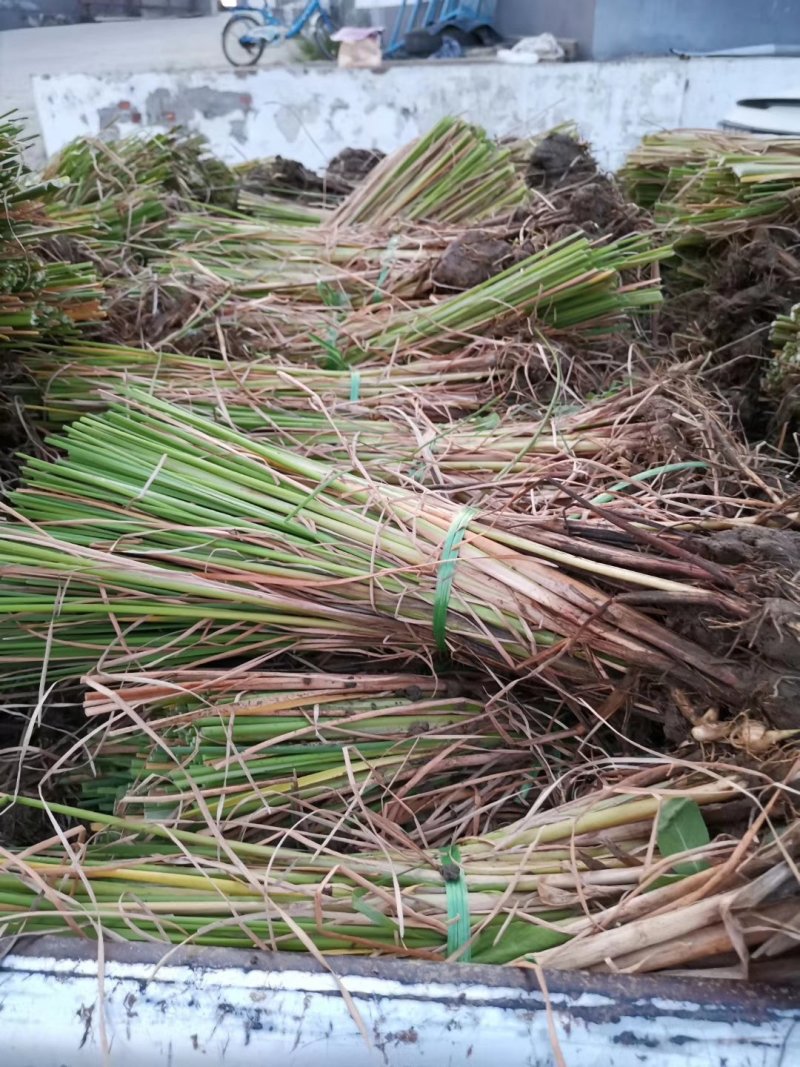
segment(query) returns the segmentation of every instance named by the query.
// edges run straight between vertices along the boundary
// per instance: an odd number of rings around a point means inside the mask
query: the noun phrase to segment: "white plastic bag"
[[[535,64],[541,61],[563,61],[565,57],[565,52],[554,36],[549,33],[543,33],[536,36],[528,37],[522,39],[510,49],[499,49],[497,53],[498,61],[510,63]]]

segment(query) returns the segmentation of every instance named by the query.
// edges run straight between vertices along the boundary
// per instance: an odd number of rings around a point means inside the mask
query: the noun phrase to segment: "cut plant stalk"
[[[188,828],[202,829],[209,809],[226,836],[253,840],[275,826],[301,826],[306,837],[363,845],[363,827],[376,813],[376,825],[389,840],[400,826],[423,845],[452,840],[452,825],[468,824],[488,829],[510,811],[516,815],[539,773],[543,739],[551,738],[550,759],[557,760],[557,742],[576,734],[543,719],[539,730],[532,716],[506,702],[446,696],[449,686],[423,675],[347,675],[298,673],[185,671],[159,675],[134,683],[112,676],[87,679],[86,713],[95,725],[101,715],[109,718],[97,742],[89,743],[89,765],[80,764],[64,781],[75,780],[85,806]]]
[[[280,196],[254,192],[244,189],[239,192],[237,205],[240,212],[264,222],[295,227],[300,226],[318,227],[326,221],[328,214],[327,210],[294,198],[290,200]]]
[[[67,422],[86,412],[102,410],[108,405],[99,392],[135,384],[153,391],[163,399],[184,405],[230,424],[233,410],[239,426],[263,424],[261,412],[277,407],[305,412],[313,409],[355,414],[390,405],[395,409],[450,415],[474,411],[486,406],[509,386],[494,354],[489,349],[457,359],[417,360],[395,366],[384,362],[376,366],[363,366],[357,370],[327,370],[282,363],[272,354],[255,358],[218,360],[88,341],[78,341],[56,347],[27,349],[26,366],[42,394],[42,400],[29,390],[24,396],[33,411],[41,404],[48,424]]]
[[[483,130],[451,117],[440,121],[426,134],[405,146],[379,163],[333,213],[331,223],[336,226],[364,223],[379,225],[392,222],[397,218],[434,220],[445,223],[469,223],[500,213],[523,203],[528,192],[516,173],[511,152],[492,142]]]
[[[800,194],[800,140],[784,138],[770,138],[705,131],[679,130],[645,136],[640,146],[631,153],[620,173],[630,195],[637,203],[654,210],[656,218],[677,231],[685,231],[685,239],[691,240],[693,234],[706,238],[725,236],[769,222],[778,222],[795,216],[797,198]]]
[[[90,823],[102,832],[81,845],[79,855],[54,846],[5,854],[0,864],[0,911],[6,936],[63,931],[95,939],[100,932],[125,939],[362,955],[380,955],[504,964],[547,959],[547,950],[566,942],[595,916],[599,943],[613,924],[623,953],[628,929],[650,914],[649,940],[654,943],[682,928],[682,901],[705,882],[718,881],[704,911],[711,918],[729,904],[742,909],[747,895],[731,896],[731,887],[742,884],[736,870],[725,866],[737,842],[726,836],[675,856],[661,851],[656,842],[660,812],[669,799],[679,795],[704,811],[710,807],[723,816],[729,804],[745,796],[736,776],[673,773],[671,764],[633,775],[622,765],[612,766],[614,780],[582,798],[545,812],[531,812],[515,824],[444,850],[405,849],[389,846],[349,855],[324,845],[308,851],[301,831],[277,831],[273,842],[238,842],[209,829],[204,834],[23,797],[18,803]],[[786,879],[776,868],[751,884],[762,900],[786,890]],[[680,876],[675,865],[688,859],[704,867],[698,875]],[[672,902],[669,926],[656,919],[667,898]],[[756,860],[760,851],[754,843],[747,853]]]
[[[661,299],[660,288],[651,280],[622,284],[620,271],[636,270],[673,254],[669,247],[653,248],[646,237],[634,236],[600,246],[581,236],[575,234],[535,254],[477,286],[432,305],[395,312],[380,305],[355,312],[341,323],[342,348],[348,363],[356,363],[381,353],[391,354],[393,358],[418,352],[445,352],[464,346],[465,340],[485,331],[492,335],[530,318],[534,328],[547,333],[581,330],[593,333],[612,331],[625,323],[629,314],[655,306]]]
[[[324,304],[327,290],[355,303],[376,302],[390,294],[411,299],[431,288],[427,277],[434,262],[440,257],[453,233],[448,231],[416,228],[393,233],[389,230],[261,223],[248,219],[202,213],[183,212],[177,215],[165,233],[165,242],[175,246],[175,251],[154,266],[166,278],[203,273],[218,286],[226,286],[233,295],[243,299],[264,297],[273,294],[289,294],[299,301]]]
[[[795,304],[788,313],[777,316],[771,329],[770,340],[773,350],[773,358],[767,370],[764,381],[765,387],[774,398],[781,402],[783,409],[794,407],[794,395],[796,391],[800,369],[800,304]]]
[[[202,135],[191,134],[177,127],[166,132],[146,137],[136,135],[114,140],[105,140],[83,137],[72,141],[49,162],[43,173],[45,180],[61,179],[58,196],[59,203],[75,206],[98,204],[117,194],[130,192],[133,187],[153,189],[162,194],[177,194],[187,203],[203,202],[233,205],[236,199],[234,174],[221,160],[209,154],[207,140]]]
[[[14,505],[34,528],[8,523],[0,531],[0,557],[6,585],[3,600],[3,660],[16,666],[47,654],[90,670],[96,655],[80,649],[82,626],[108,626],[108,657],[127,655],[125,631],[136,621],[137,639],[147,643],[149,629],[165,650],[163,664],[213,634],[209,654],[217,654],[220,634],[249,634],[245,647],[266,649],[297,643],[328,647],[334,634],[344,645],[445,654],[471,662],[478,650],[485,661],[523,672],[534,666],[554,685],[564,678],[599,684],[629,667],[668,676],[708,693],[736,694],[744,683],[740,663],[724,662],[608,594],[606,588],[658,590],[660,605],[690,603],[744,618],[752,607],[714,589],[595,561],[538,543],[534,531],[523,537],[467,512],[440,496],[337,472],[330,466],[260,442],[134,389],[105,413],[80,419],[52,442],[66,454],[54,462],[30,459],[25,472],[26,488],[14,494]],[[148,647],[149,662],[163,653]]]
[[[44,337],[51,339],[71,336],[75,323],[98,320],[101,316],[100,300],[102,291],[91,264],[54,261],[52,255],[45,256],[41,247],[44,241],[57,236],[61,231],[46,218],[46,204],[54,195],[53,186],[45,182],[36,185],[29,180],[29,172],[22,159],[21,127],[7,116],[0,118],[0,346]]]

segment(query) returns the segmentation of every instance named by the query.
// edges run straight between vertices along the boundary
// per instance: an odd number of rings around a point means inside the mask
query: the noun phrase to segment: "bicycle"
[[[334,45],[330,38],[338,26],[326,5],[319,0],[309,0],[302,11],[291,25],[287,26],[268,0],[264,0],[262,9],[238,5],[222,30],[222,45],[225,56],[232,65],[238,67],[255,65],[261,57],[267,44],[273,44],[281,40],[289,40],[297,37],[305,31],[310,31],[310,37],[323,55],[330,59],[334,58]]]

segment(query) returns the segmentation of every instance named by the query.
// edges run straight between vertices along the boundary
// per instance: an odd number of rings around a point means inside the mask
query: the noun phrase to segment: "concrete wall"
[[[326,65],[277,67],[246,73],[229,70],[115,75],[68,74],[34,78],[34,94],[47,152],[51,154],[75,136],[108,130],[123,135],[135,128],[157,131],[179,122],[206,133],[215,152],[231,162],[277,154],[295,158],[316,169],[345,146],[394,149],[449,113],[484,125],[495,135],[521,135],[573,119],[593,144],[602,165],[614,169],[645,132],[681,126],[714,126],[741,95],[776,93],[797,79],[797,59],[649,59],[624,62],[513,66],[487,61],[432,61],[391,65],[382,72],[347,71]]]

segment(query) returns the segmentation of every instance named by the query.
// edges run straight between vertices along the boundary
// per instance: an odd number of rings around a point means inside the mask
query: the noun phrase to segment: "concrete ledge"
[[[252,951],[187,948],[166,953],[164,945],[105,945],[101,967],[95,944],[49,937],[18,945],[0,964],[0,1000],[4,1067],[97,1067],[110,1062],[116,1067],[191,1067],[195,1065],[325,1067],[495,1067],[499,1064],[553,1067],[553,1030],[565,1062],[572,1067],[679,1067],[722,1064],[732,1067],[784,1067],[800,1062],[800,1039],[796,992],[758,990],[738,982],[692,982],[664,978],[547,973],[549,1005],[533,972],[514,969],[331,957],[330,964],[339,981],[306,956]],[[361,1036],[341,989],[348,991],[368,1037]]]
[[[34,95],[48,155],[79,134],[95,134],[108,127],[121,136],[135,128],[159,131],[177,122],[206,133],[215,152],[230,163],[280,153],[316,169],[346,146],[394,149],[449,113],[483,124],[495,135],[520,135],[575,119],[605,167],[616,168],[644,133],[670,127],[715,126],[740,96],[776,93],[797,79],[797,60],[789,58],[648,58],[606,63],[591,62],[520,67],[482,60],[390,64],[380,72],[341,70],[328,64],[292,65],[251,71],[203,70],[165,72],[73,74],[34,78]]]

